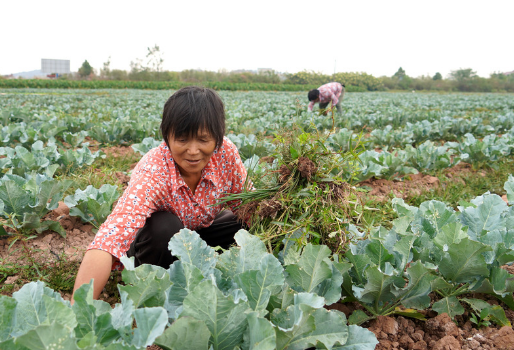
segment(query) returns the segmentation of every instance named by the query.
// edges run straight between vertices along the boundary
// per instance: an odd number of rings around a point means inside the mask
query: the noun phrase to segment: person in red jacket
[[[168,248],[169,239],[183,227],[196,231],[208,245],[227,248],[234,243],[234,234],[244,226],[236,216],[240,202],[236,201],[220,204],[218,200],[228,194],[240,193],[250,186],[246,181],[247,173],[236,147],[225,135],[225,115],[223,102],[214,90],[194,86],[182,88],[175,93],[165,102],[160,130],[164,140],[161,144],[144,155],[133,170],[129,184],[112,212],[99,229],[83,258],[75,281],[74,290],[94,279],[93,298],[98,298],[110,275],[111,270],[123,269],[119,259],[123,256],[134,257],[136,267],[142,264],[158,265],[167,269],[175,259]]]
[[[326,109],[331,101],[333,109],[334,105],[339,113],[341,109],[340,103],[344,96],[345,90],[345,85],[337,82],[332,82],[323,85],[316,89],[310,90],[308,93],[308,99],[310,102],[308,106],[308,111],[312,112],[315,103],[319,103],[319,107],[325,116],[327,113]]]

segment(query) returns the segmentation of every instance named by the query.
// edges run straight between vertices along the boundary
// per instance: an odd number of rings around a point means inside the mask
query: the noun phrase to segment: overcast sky
[[[148,47],[158,45],[164,55],[163,69],[175,71],[187,69],[221,70],[271,68],[277,71],[294,73],[305,69],[330,74],[335,72],[364,72],[377,76],[391,76],[401,67],[412,77],[440,73],[445,77],[453,70],[470,68],[485,78],[493,72],[514,71],[514,0],[471,1],[467,0],[398,1],[392,0],[327,0],[323,1],[283,0],[238,1],[218,0],[119,1],[115,0],[64,1],[52,0],[0,0],[0,75],[41,69],[41,58],[70,59],[72,71],[76,71],[86,59],[95,68],[100,68],[111,56],[111,69],[130,70],[130,62],[145,57]]]

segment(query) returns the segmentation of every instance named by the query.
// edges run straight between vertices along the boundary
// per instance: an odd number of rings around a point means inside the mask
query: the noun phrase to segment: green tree
[[[81,77],[87,77],[91,75],[93,71],[93,69],[87,60],[86,59],[80,68],[79,68],[78,72]]]
[[[405,69],[404,71],[401,66],[398,70],[393,76],[394,77],[399,78],[397,79],[402,80],[406,75]]]
[[[479,86],[484,84],[484,82],[479,80],[477,74],[470,68],[465,69],[461,69],[450,72],[450,79],[453,80],[458,91],[464,91],[468,92],[473,91],[482,91],[492,90],[488,85],[487,89],[485,86]]]
[[[148,52],[146,56],[147,60],[148,58],[147,64],[147,68],[155,72],[161,72],[162,70],[162,65],[164,61],[163,54],[160,50],[159,45],[158,47],[155,43],[154,47],[148,48],[147,47]]]
[[[471,79],[477,77],[476,71],[474,71],[470,68],[466,68],[468,69],[461,69],[453,71],[451,71],[450,76],[453,79],[459,82]]]
[[[101,68],[100,72],[100,76],[104,78],[108,78],[110,74],[110,60],[111,58],[110,55],[107,61],[103,63],[103,68]]]
[[[442,80],[442,76],[441,73],[437,72],[433,77],[432,79],[435,80]]]

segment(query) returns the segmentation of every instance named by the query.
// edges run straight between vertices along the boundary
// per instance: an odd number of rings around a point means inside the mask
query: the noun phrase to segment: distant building
[[[275,71],[271,68],[259,68],[257,69],[258,73],[272,72]]]
[[[509,71],[511,72],[507,72],[501,73],[504,75],[510,75],[514,74],[514,71]]]
[[[70,72],[70,60],[54,59],[41,59],[41,69],[42,73],[47,74],[54,74],[52,73],[61,74],[69,74]]]
[[[253,70],[239,69],[237,70],[233,70],[229,73],[238,74],[251,73],[253,74],[257,72]]]

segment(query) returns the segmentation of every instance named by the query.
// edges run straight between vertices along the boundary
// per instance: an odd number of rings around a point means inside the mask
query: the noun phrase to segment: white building
[[[54,59],[41,59],[41,69],[42,73],[49,74],[55,73],[60,74],[69,74],[70,72],[70,60]]]

